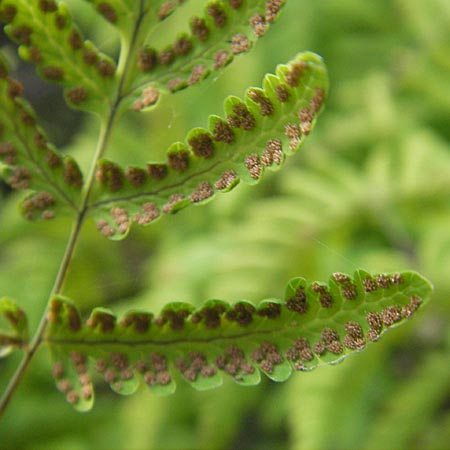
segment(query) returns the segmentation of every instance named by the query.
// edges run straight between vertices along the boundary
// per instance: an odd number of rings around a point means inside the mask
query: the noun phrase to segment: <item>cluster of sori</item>
[[[20,53],[23,58],[34,63],[39,73],[43,78],[64,85],[67,100],[73,105],[80,105],[88,99],[95,99],[93,103],[106,103],[116,70],[116,65],[113,59],[100,52],[92,42],[83,39],[81,32],[73,22],[70,12],[65,5],[61,3],[57,4],[54,0],[41,0],[25,6],[4,0],[0,4],[0,20],[8,24],[5,28],[6,32],[14,41],[20,45]]]
[[[176,212],[190,204],[200,204],[212,198],[216,192],[228,192],[241,180],[251,183],[258,182],[266,169],[276,170],[281,166],[286,156],[295,152],[311,129],[314,120],[320,111],[325,98],[326,80],[320,59],[313,54],[301,54],[290,64],[278,67],[276,75],[268,75],[264,81],[264,89],[250,88],[244,101],[230,96],[225,103],[225,118],[211,116],[209,129],[196,128],[189,133],[185,143],[177,142],[168,149],[166,163],[150,163],[143,167],[129,167],[125,169],[108,160],[101,161],[97,171],[91,207],[102,212],[97,221],[97,227],[106,237],[125,236],[132,222],[147,225],[162,215]],[[273,138],[268,138],[264,130],[272,125]]]
[[[10,77],[6,65],[0,60],[0,106],[2,113],[2,117],[0,121],[0,162],[4,166],[3,177],[12,188],[35,191],[22,202],[22,210],[25,217],[29,219],[52,219],[55,215],[55,208],[58,202],[76,209],[77,198],[83,184],[82,174],[76,162],[70,156],[60,154],[48,141],[43,131],[37,124],[36,118],[32,110],[22,96],[23,88],[21,84]]]
[[[195,84],[209,75],[211,70],[216,71],[221,69],[231,62],[235,56],[246,52],[250,50],[255,40],[263,36],[267,30],[270,24],[274,22],[285,0],[268,0],[260,5],[246,0],[223,0],[208,3],[203,17],[194,16],[190,20],[190,34],[186,33],[180,34],[172,44],[166,46],[159,50],[147,44],[139,49],[137,64],[141,74],[137,79],[137,86],[150,82],[168,89],[173,92]],[[153,105],[159,100],[159,90],[153,85],[139,90],[140,95],[133,104],[133,109],[138,111]],[[176,5],[169,1],[169,6],[163,4],[162,11],[173,11]],[[244,21],[248,21],[248,32],[244,32],[246,28]],[[168,15],[159,13],[157,17],[164,18]],[[251,12],[256,9],[262,12]],[[239,32],[234,31],[239,28]]]
[[[260,372],[277,381],[283,381],[294,371],[311,370],[322,364],[339,361],[349,354],[364,349],[369,342],[378,340],[386,330],[411,317],[422,303],[421,297],[409,289],[402,274],[372,276],[361,272],[353,278],[341,273],[335,273],[328,284],[308,283],[302,279],[291,280],[285,300],[266,300],[256,306],[244,300],[231,305],[219,300],[212,300],[197,308],[185,303],[167,304],[157,317],[150,313],[133,311],[119,319],[110,312],[103,309],[95,309],[84,324],[75,305],[59,297],[52,301],[48,317],[50,325],[46,338],[56,356],[55,375],[58,385],[72,403],[89,401],[93,391],[88,372],[88,358],[93,362],[93,367],[116,392],[123,393],[135,392],[141,379],[157,393],[165,394],[174,392],[176,378],[180,377],[199,389],[206,389],[220,385],[224,373],[240,384],[251,385],[260,382]]]

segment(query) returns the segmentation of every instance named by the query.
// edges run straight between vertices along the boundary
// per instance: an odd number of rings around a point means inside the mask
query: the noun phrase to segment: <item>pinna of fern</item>
[[[218,300],[211,300],[196,308],[190,304],[181,302],[166,304],[157,316],[145,311],[131,310],[120,318],[105,308],[95,308],[87,320],[83,321],[75,304],[64,296],[53,296],[48,314],[49,325],[42,341],[50,348],[53,360],[53,373],[59,390],[65,394],[67,401],[82,411],[92,408],[94,398],[93,373],[98,372],[115,392],[126,395],[134,393],[142,380],[156,395],[168,395],[175,391],[177,379],[183,379],[200,391],[221,386],[223,376],[229,376],[238,383],[245,386],[259,384],[261,372],[276,382],[285,381],[293,371],[309,371],[321,365],[338,363],[351,354],[363,350],[371,342],[378,341],[385,332],[411,318],[429,299],[432,286],[415,272],[371,275],[361,270],[355,273],[353,278],[341,273],[334,273],[328,283],[309,283],[303,278],[292,279],[287,286],[284,299],[266,299],[256,306],[245,300],[232,304]],[[19,324],[23,336],[27,327],[18,318],[24,315],[11,301],[3,300],[1,312],[9,318],[19,336]],[[14,346],[13,337],[5,345]]]
[[[0,20],[7,23],[5,30],[9,37],[19,44],[19,54],[26,60],[35,64],[39,73],[44,79],[62,85],[65,90],[65,97],[70,106],[105,117],[113,107],[123,112],[131,108],[136,111],[145,110],[157,103],[161,92],[175,92],[202,81],[212,72],[217,72],[230,63],[235,56],[249,51],[256,40],[263,36],[269,27],[276,20],[285,0],[222,0],[207,2],[203,15],[186,18],[190,32],[178,35],[174,42],[167,43],[158,49],[152,45],[151,34],[156,26],[160,26],[158,33],[164,36],[165,19],[177,9],[182,1],[153,0],[109,1],[89,0],[97,12],[120,33],[121,46],[117,63],[109,56],[100,51],[91,41],[84,39],[80,30],[74,22],[67,6],[62,2],[57,3],[53,0],[1,0],[0,5]]]
[[[124,170],[111,161],[99,159],[95,183],[90,179],[85,184],[76,162],[68,156],[63,158],[46,139],[44,132],[35,126],[36,121],[30,105],[21,97],[22,87],[9,77],[6,65],[2,63],[4,106],[11,105],[6,111],[12,118],[7,125],[0,154],[6,179],[12,187],[32,190],[32,194],[23,202],[22,209],[26,218],[34,219],[52,219],[57,211],[71,209],[82,214],[87,211],[96,219],[99,230],[106,236],[116,239],[124,238],[132,221],[145,226],[163,214],[175,212],[190,203],[202,204],[219,191],[225,192],[232,189],[241,179],[254,184],[261,176],[266,168],[275,169],[283,163],[284,155],[296,151],[312,128],[326,95],[327,81],[323,62],[316,55],[305,53],[287,65],[278,67],[277,76],[266,76],[263,89],[249,89],[244,102],[232,96],[225,103],[226,120],[214,116],[210,118],[209,130],[197,128],[188,134],[186,143],[175,143],[168,149],[168,163],[150,163],[145,167],[130,167]],[[253,39],[261,37],[277,17],[284,2],[274,0],[251,2],[243,1],[211,2],[206,6],[204,16],[190,18],[191,36],[179,37],[173,45],[157,53],[151,67],[145,55],[149,30],[173,11],[174,2],[93,2],[99,13],[118,28],[123,37],[118,66],[83,39],[64,3],[32,0],[32,2],[0,3],[0,17],[9,24],[4,28],[9,36],[20,45],[19,52],[23,58],[36,64],[39,74],[50,81],[62,84],[69,104],[97,114],[109,124],[127,108],[139,84],[149,97],[149,89],[158,97],[154,89],[175,91],[172,80],[162,79],[161,74],[168,74],[178,80],[188,77],[184,87],[194,84],[192,75],[199,72],[199,63],[205,69],[196,84],[209,73],[208,65],[214,70],[219,70],[232,61],[233,56],[250,49]],[[14,130],[14,124],[20,118],[27,130]],[[76,188],[70,195],[66,185]],[[218,51],[223,57],[218,64]],[[79,192],[83,187],[88,196]]]
[[[211,115],[208,129],[194,128],[187,136],[186,143],[176,142],[167,150],[167,163],[149,163],[144,167],[129,167],[125,169],[105,159],[99,161],[96,177],[87,207],[89,215],[95,218],[98,228],[105,236],[117,239],[125,237],[132,222],[147,226],[162,215],[173,213],[190,204],[200,205],[212,199],[216,192],[229,192],[242,180],[252,185],[258,182],[266,170],[279,170],[286,157],[295,153],[312,130],[323,105],[328,87],[325,67],[320,57],[311,53],[300,53],[291,63],[277,67],[277,75],[266,75],[262,89],[252,88],[247,91],[245,101],[230,96],[225,102],[226,119]],[[23,113],[24,107],[30,108],[18,94],[11,97],[10,92],[15,83],[6,74],[1,83],[4,95],[3,108],[9,105],[10,119],[5,137],[9,140],[2,144],[0,155],[12,174],[7,180],[13,187],[29,189],[44,187],[45,191],[33,194],[23,204],[24,215],[30,219],[53,218],[56,200],[59,196],[62,203],[77,209],[77,196],[74,200],[65,193],[64,185],[73,186],[76,196],[82,186],[82,175],[73,159],[59,155],[45,140],[43,132],[36,127],[34,117]],[[14,128],[20,118],[25,131]],[[17,141],[17,145],[12,145],[13,139]]]
[[[211,200],[216,192],[230,192],[241,180],[250,184],[256,184],[267,170],[279,170],[286,157],[295,153],[311,131],[322,108],[328,87],[325,67],[320,57],[311,53],[300,53],[291,63],[277,67],[277,75],[266,75],[262,89],[252,88],[248,90],[244,101],[234,96],[226,99],[224,108],[226,117],[210,116],[208,129],[196,128],[189,132],[185,142],[174,143],[167,151],[167,163],[149,163],[144,167],[129,167],[125,170],[110,160],[100,160],[88,213],[97,220],[97,226],[103,235],[116,239],[124,238],[132,222],[147,226],[162,215],[176,212],[190,204],[201,205]]]

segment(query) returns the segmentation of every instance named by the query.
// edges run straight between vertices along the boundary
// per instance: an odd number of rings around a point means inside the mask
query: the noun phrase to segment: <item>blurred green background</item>
[[[329,100],[313,134],[296,157],[289,159],[283,171],[268,175],[256,189],[244,185],[201,208],[189,208],[146,229],[133,229],[130,238],[117,244],[100,238],[91,223],[86,225],[64,293],[78,302],[85,313],[96,305],[107,305],[117,313],[137,306],[157,311],[168,301],[179,300],[200,303],[209,298],[258,300],[281,295],[289,278],[298,275],[323,281],[334,271],[350,272],[360,267],[373,272],[415,269],[431,279],[436,288],[431,305],[408,324],[389,333],[380,343],[338,365],[294,375],[287,383],[278,384],[265,380],[255,388],[242,388],[228,381],[219,389],[200,393],[180,383],[176,395],[159,399],[143,387],[133,397],[119,397],[100,382],[93,412],[77,414],[55,388],[49,372],[49,355],[44,347],[37,356],[0,425],[0,449],[363,449],[446,449],[450,443],[450,3],[445,0],[289,0],[279,20],[248,56],[240,57],[218,77],[164,99],[158,109],[140,118],[128,115],[113,136],[110,157],[129,165],[162,158],[170,142],[183,139],[189,128],[206,125],[208,114],[221,114],[223,99],[230,94],[242,96],[247,86],[259,85],[264,74],[306,48],[322,55],[328,65],[331,85]],[[40,225],[23,222],[16,209],[19,196],[0,189],[0,294],[15,298],[30,314],[33,327],[43,311],[64,247],[71,222],[62,220]],[[87,167],[94,149],[98,125],[90,118],[72,114],[57,99],[61,93],[32,77],[33,69],[14,59],[14,48],[2,41],[2,50],[8,54],[52,139]],[[82,1],[68,1],[84,30],[103,50],[113,52],[118,41],[109,27],[103,26]],[[204,1],[190,0],[172,20],[171,30],[186,29],[188,11],[198,11]],[[20,358],[14,354],[0,361],[0,390],[4,389]],[[163,43],[167,36],[156,36]]]

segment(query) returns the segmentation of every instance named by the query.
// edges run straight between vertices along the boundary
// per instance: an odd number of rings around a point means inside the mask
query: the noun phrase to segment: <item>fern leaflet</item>
[[[312,129],[323,104],[328,86],[326,70],[321,58],[312,53],[300,53],[290,64],[277,66],[277,75],[266,75],[262,89],[252,88],[248,90],[244,102],[236,97],[226,98],[225,105],[226,120],[214,115],[209,118],[209,129],[195,128],[188,135],[185,143],[177,142],[168,149],[168,163],[150,163],[145,167],[129,167],[125,170],[113,162],[104,159],[100,161],[88,213],[96,219],[98,229],[106,236],[117,240],[126,236],[132,221],[145,226],[163,215],[173,213],[191,204],[200,205],[212,199],[216,192],[228,192],[241,180],[251,184],[258,183],[266,170],[279,170],[287,156],[296,152]]]
[[[18,307],[13,301],[7,298],[0,298],[0,319],[4,319],[4,323],[0,320],[0,357],[4,357],[15,348],[23,348],[28,342],[28,323],[26,315],[23,310]]]
[[[22,203],[22,213],[29,219],[50,219],[54,217],[56,209],[73,211],[77,209],[80,193],[83,182],[82,175],[76,162],[69,156],[60,154],[48,141],[42,129],[37,126],[35,115],[31,107],[22,96],[23,88],[18,82],[10,78],[5,64],[0,58],[0,109],[1,113],[0,126],[0,176],[15,189],[29,189],[33,191]]]
[[[271,24],[275,21],[284,2],[280,0],[226,1],[218,1],[208,2],[202,17],[192,17],[189,21],[191,33],[180,33],[173,44],[168,44],[160,50],[153,48],[150,34],[145,43],[139,50],[137,61],[130,77],[131,82],[127,90],[131,95],[125,102],[132,103],[132,108],[137,111],[144,110],[158,102],[159,90],[177,91],[198,83],[209,75],[213,71],[219,71],[233,60],[235,56],[249,51],[256,40],[263,36]],[[166,17],[160,11],[171,11],[170,5],[174,6],[172,2],[164,2],[158,13],[159,19]]]
[[[352,277],[341,273],[334,273],[328,283],[308,283],[302,278],[293,279],[288,283],[283,300],[273,299],[264,300],[256,307],[248,301],[241,301],[231,305],[219,300],[211,300],[198,308],[186,303],[167,303],[158,316],[142,311],[130,311],[119,319],[110,311],[104,308],[95,308],[84,324],[77,309],[71,301],[61,296],[52,299],[48,317],[50,325],[44,339],[50,348],[54,361],[53,371],[58,387],[66,396],[67,400],[80,410],[91,409],[93,402],[92,372],[98,371],[116,392],[127,395],[135,392],[141,378],[156,394],[165,395],[175,392],[176,378],[182,378],[198,389],[202,390],[220,386],[223,375],[231,376],[238,384],[251,385],[259,383],[261,371],[274,381],[285,381],[294,370],[311,370],[321,365],[338,363],[352,353],[363,350],[369,342],[378,340],[387,330],[404,322],[428,301],[432,286],[416,272],[372,275],[359,269]]]
[[[108,56],[102,53],[89,41],[84,40],[77,26],[73,24],[70,12],[65,4],[61,2],[34,0],[16,0],[12,3],[5,1],[0,2],[0,20],[9,23],[4,27],[8,36],[20,45],[19,52],[22,58],[36,64],[39,75],[46,80],[60,84],[65,87],[65,95],[67,102],[73,107],[102,115],[109,109],[117,83],[115,75],[115,62]]]

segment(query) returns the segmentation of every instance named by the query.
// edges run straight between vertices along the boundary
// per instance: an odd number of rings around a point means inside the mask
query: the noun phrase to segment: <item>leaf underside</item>
[[[167,151],[167,163],[149,163],[144,167],[129,167],[125,170],[113,162],[106,160],[100,161],[89,207],[89,214],[96,220],[98,229],[109,238],[120,239],[126,236],[132,222],[147,225],[165,214],[174,213],[191,204],[200,205],[210,201],[217,192],[227,192],[234,188],[240,180],[255,185],[264,175],[265,170],[279,170],[287,156],[296,153],[313,127],[323,105],[328,87],[327,73],[321,57],[306,51],[297,55],[295,59],[286,65],[277,66],[276,75],[266,75],[263,82],[263,89],[251,88],[247,90],[244,101],[233,96],[227,98],[224,105],[225,117],[211,116],[209,120],[209,129],[195,128],[188,134],[185,142],[174,143]]]
[[[29,219],[50,219],[54,217],[56,212],[76,211],[83,182],[81,171],[72,157],[60,153],[48,141],[43,130],[38,126],[35,114],[28,102],[22,97],[23,89],[19,82],[9,77],[8,70],[4,62],[0,57],[0,176],[15,189],[23,189],[32,191],[22,203],[21,209],[24,216]]]
[[[100,52],[92,42],[84,40],[80,31],[73,21],[69,10],[63,2],[35,0],[1,0],[0,5],[0,20],[8,23],[5,27],[5,31],[12,40],[19,44],[19,54],[25,60],[34,63],[40,76],[45,80],[59,84],[64,87],[66,101],[72,107],[102,115],[109,109],[113,95],[117,86],[115,62],[108,56]]]
[[[121,394],[133,394],[142,380],[155,394],[166,395],[175,392],[177,379],[183,379],[201,391],[221,385],[223,376],[228,376],[241,385],[259,384],[261,371],[274,381],[285,381],[293,371],[309,371],[321,365],[338,363],[350,354],[363,350],[371,341],[376,341],[389,329],[403,323],[427,302],[432,288],[428,281],[415,272],[372,275],[358,269],[353,278],[341,273],[334,273],[328,283],[308,283],[302,278],[295,278],[288,283],[284,300],[272,299],[264,300],[256,307],[246,300],[231,305],[219,300],[210,300],[198,308],[186,303],[167,303],[158,316],[142,311],[130,311],[119,319],[107,309],[95,308],[86,322],[82,321],[77,308],[70,300],[60,296],[53,298],[48,314],[49,324],[44,340],[50,348],[53,360],[53,372],[58,388],[79,411],[92,408],[94,397],[92,375],[96,373],[103,377],[113,390]]]
[[[219,0],[207,2],[202,15],[188,18],[190,33],[180,33],[173,42],[158,49],[153,46],[151,31],[138,50],[136,65],[134,64],[126,91],[131,97],[126,100],[135,111],[145,110],[157,103],[160,90],[175,92],[201,82],[212,73],[216,73],[232,62],[235,56],[248,52],[252,47],[256,40],[262,37],[276,20],[285,0]],[[155,22],[163,20],[176,6],[175,2],[150,2],[146,27],[151,29]],[[165,23],[158,34],[164,35]]]
[[[160,90],[174,92],[200,82],[229,64],[235,56],[249,51],[256,40],[264,35],[271,24],[276,20],[285,0],[219,0],[207,2],[203,16],[186,18],[191,32],[179,34],[174,41],[158,49],[153,46],[152,37],[155,33],[163,36],[170,24],[162,23],[184,2],[171,0],[88,0],[99,15],[117,29],[121,36],[121,49],[118,63],[111,57],[99,51],[91,41],[85,40],[80,30],[73,21],[70,11],[65,3],[52,0],[0,0],[0,21],[7,23],[5,31],[9,37],[19,45],[19,54],[24,60],[34,63],[40,76],[46,80],[63,86],[67,103],[74,108],[104,116],[112,106],[120,104],[121,112],[131,108],[136,111],[146,110],[157,103]]]
[[[11,352],[15,348],[21,348],[27,344],[29,335],[28,332],[28,323],[26,315],[23,310],[18,307],[13,301],[7,298],[0,298],[0,358],[5,356]]]

